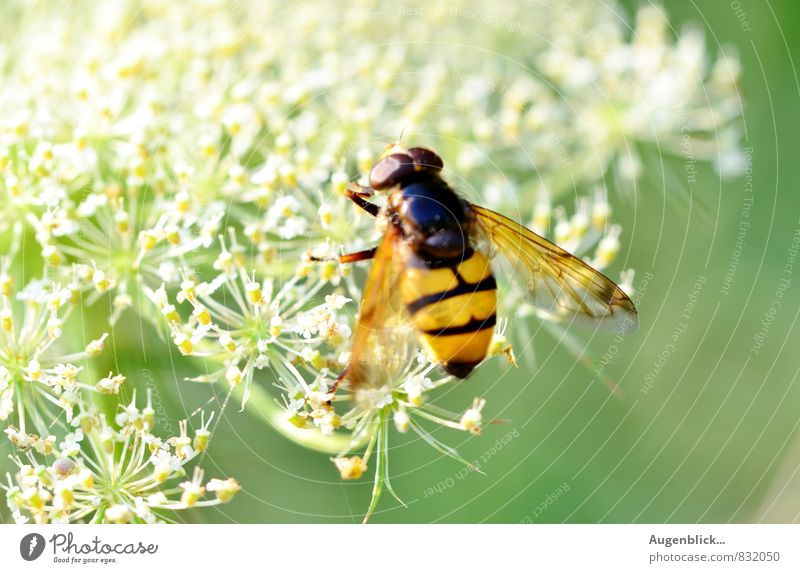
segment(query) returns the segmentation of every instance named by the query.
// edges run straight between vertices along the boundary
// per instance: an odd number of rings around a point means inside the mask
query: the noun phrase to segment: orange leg
[[[371,189],[363,187],[357,183],[351,182],[347,187],[345,191],[346,195],[353,203],[374,217],[377,217],[380,211],[380,207],[367,200],[373,193]],[[350,263],[372,259],[376,255],[377,247],[341,255],[332,259],[315,257],[311,257],[312,261],[320,262],[328,260],[336,260],[340,263]],[[349,367],[345,367],[335,380],[329,391],[332,397],[337,390],[340,384],[348,375]],[[330,399],[327,405],[331,405]]]
[[[355,183],[350,183],[345,191],[346,196],[354,203],[362,209],[374,217],[378,215],[380,211],[380,207],[366,200],[366,199],[372,195],[372,191]]]
[[[333,396],[336,392],[340,384],[347,376],[349,370],[349,366],[346,366],[342,371],[337,377],[334,382],[334,383],[329,390],[331,396],[331,400],[328,400],[327,405],[330,406]]]
[[[351,193],[359,196],[365,199],[369,198],[374,194],[374,190],[372,188],[363,186],[356,182],[352,181],[347,184],[347,190]]]
[[[310,260],[314,262],[321,262],[332,261],[334,260],[340,263],[351,263],[370,259],[374,258],[377,248],[376,246],[372,248],[352,253],[345,254],[335,257],[319,257],[311,256]]]
[[[349,183],[345,192],[347,197],[354,203],[372,216],[377,216],[380,211],[380,207],[366,200],[366,197],[372,196],[372,191],[367,188],[361,186],[357,183]],[[335,260],[341,263],[351,263],[370,259],[374,258],[377,248],[372,248],[331,258],[311,257],[311,261],[320,262]]]

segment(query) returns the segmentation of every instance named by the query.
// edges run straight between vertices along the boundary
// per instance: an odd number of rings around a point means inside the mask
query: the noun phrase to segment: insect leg
[[[340,263],[350,263],[372,259],[375,255],[378,247],[374,247],[369,249],[341,255],[336,257],[320,257],[310,256],[310,260],[314,262],[322,262],[335,260]]]
[[[357,184],[350,184],[345,191],[347,197],[354,203],[362,209],[374,217],[378,215],[380,211],[380,207],[366,200],[366,197],[370,197],[372,193],[368,191],[363,187]]]
[[[347,377],[349,370],[349,366],[348,364],[337,377],[334,382],[332,386],[330,387],[329,392],[331,399],[327,403],[330,407],[333,396],[336,392],[341,382]]]
[[[370,197],[374,194],[374,190],[367,186],[363,186],[357,182],[351,181],[346,185],[347,190],[354,194],[366,199]]]

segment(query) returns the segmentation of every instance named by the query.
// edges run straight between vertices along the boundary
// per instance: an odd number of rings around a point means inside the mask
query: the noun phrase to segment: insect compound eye
[[[396,184],[405,176],[415,171],[415,165],[413,160],[410,155],[403,153],[389,155],[380,160],[372,169],[370,176],[370,184],[371,188],[378,190],[386,189]]]
[[[418,170],[423,170],[435,172],[441,171],[443,167],[443,160],[433,151],[426,148],[412,148],[408,150],[408,152],[412,159],[415,166]]]

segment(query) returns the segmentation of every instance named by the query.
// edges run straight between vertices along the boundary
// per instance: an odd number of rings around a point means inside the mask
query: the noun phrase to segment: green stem
[[[374,433],[375,438],[372,442],[377,445],[376,456],[376,468],[372,495],[370,503],[362,523],[367,523],[377,507],[379,501],[383,490],[385,479],[386,449],[385,451],[383,436],[387,429],[385,422],[387,408],[384,408],[379,415],[377,422],[377,427]]]
[[[23,398],[22,391],[22,385],[17,381],[15,381],[16,388],[15,389],[17,397],[17,405],[18,415],[20,426],[20,432],[24,434],[25,432],[25,411]]]

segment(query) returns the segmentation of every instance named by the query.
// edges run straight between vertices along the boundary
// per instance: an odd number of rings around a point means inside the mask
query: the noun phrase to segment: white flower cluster
[[[117,394],[122,381],[115,377],[113,383],[102,383],[94,387],[78,380],[83,367],[78,365],[98,355],[103,351],[108,334],[104,333],[81,348],[68,352],[61,347],[65,324],[79,302],[79,279],[72,280],[67,288],[47,279],[30,280],[22,290],[15,289],[11,268],[16,254],[16,247],[0,261],[2,289],[0,293],[0,421],[18,424],[23,433],[27,427],[43,434],[55,423],[62,425],[70,423],[82,391],[95,391],[105,394]]]
[[[65,434],[59,443],[54,434],[43,438],[8,427],[6,433],[19,452],[12,458],[17,467],[14,475],[7,474],[7,485],[0,485],[5,490],[8,506],[18,524],[32,520],[36,523],[150,523],[171,521],[175,511],[227,502],[241,489],[234,479],[213,479],[204,484],[202,471],[196,466],[191,480],[177,481],[186,476],[185,467],[208,447],[210,433],[208,426],[213,416],[202,420],[193,437],[189,437],[187,420],[180,423],[180,435],[163,440],[154,434],[155,412],[150,394],[145,406],[139,410],[135,396],[128,405],[121,405],[111,424],[101,413],[83,409],[70,423],[71,432]],[[206,498],[206,491],[214,492],[214,498]]]
[[[620,225],[610,222],[609,188],[648,190],[643,174],[649,160],[715,161],[723,176],[734,174],[739,163],[738,62],[732,53],[710,61],[700,32],[689,28],[673,39],[663,10],[650,6],[640,9],[630,39],[616,6],[585,0],[536,4],[457,0],[444,8],[419,0],[398,4],[382,0],[314,0],[289,7],[277,1],[199,1],[116,0],[63,10],[51,2],[26,3],[15,0],[3,4],[0,33],[16,39],[0,48],[1,91],[0,165],[0,248],[11,244],[0,264],[0,420],[15,418],[21,437],[33,427],[43,436],[57,414],[44,412],[43,403],[67,412],[61,425],[74,424],[79,390],[116,394],[124,378],[112,373],[91,387],[78,382],[79,362],[101,351],[105,334],[81,349],[59,344],[71,309],[100,313],[112,326],[132,311],[166,335],[182,355],[206,360],[206,374],[195,378],[241,392],[243,403],[276,384],[283,390],[282,409],[271,421],[295,440],[300,427],[320,445],[339,429],[349,431],[335,463],[344,478],[359,478],[374,451],[384,469],[389,426],[417,431],[434,447],[457,456],[423,429],[430,421],[474,433],[480,431],[482,400],[461,415],[438,411],[424,397],[450,380],[412,346],[382,350],[393,357],[386,381],[351,393],[346,384],[332,397],[331,384],[345,364],[364,274],[336,263],[311,261],[374,245],[381,231],[342,194],[349,181],[362,181],[387,142],[399,139],[432,147],[445,159],[445,177],[470,199],[510,214],[602,270],[613,264],[624,236]],[[503,327],[497,331],[493,353],[515,360]],[[106,512],[120,522],[147,514],[131,506]],[[533,309],[505,304],[500,315],[526,316]],[[631,290],[632,270],[622,272],[622,287]],[[198,494],[204,487],[194,480],[183,489]],[[388,474],[377,471],[378,481],[388,487]],[[40,269],[31,280],[31,259]],[[366,444],[363,456],[349,455]]]

